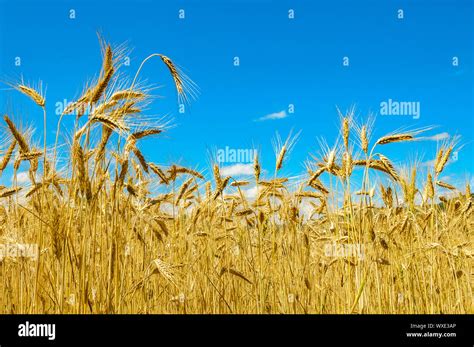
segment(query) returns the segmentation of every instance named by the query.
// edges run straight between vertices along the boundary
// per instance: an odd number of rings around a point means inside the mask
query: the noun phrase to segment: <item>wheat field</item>
[[[341,126],[334,146],[321,149],[323,153],[306,163],[307,172],[296,180],[282,174],[288,156],[296,144],[297,135],[275,142],[275,167],[263,169],[258,154],[253,163],[254,176],[245,181],[223,175],[217,162],[204,172],[171,163],[165,166],[148,161],[140,149],[140,140],[151,137],[155,142],[168,127],[141,116],[153,98],[152,94],[137,81],[143,64],[153,58],[161,61],[168,69],[181,101],[186,102],[194,95],[195,85],[167,56],[154,54],[145,59],[131,82],[119,72],[122,51],[102,41],[102,65],[99,77],[85,87],[81,97],[67,107],[59,118],[54,145],[37,142],[34,131],[12,115],[3,114],[0,172],[13,172],[12,185],[0,187],[0,243],[20,252],[22,245],[38,245],[38,258],[4,256],[0,261],[0,314],[33,313],[117,314],[126,313],[263,313],[361,314],[370,313],[474,313],[473,290],[473,210],[469,184],[457,188],[442,180],[442,174],[457,144],[454,140],[440,144],[433,166],[423,171],[417,164],[401,168],[383,154],[386,146],[397,146],[400,142],[417,141],[427,129],[391,133],[379,138],[372,138],[372,121],[357,123],[351,113],[340,114]],[[30,99],[44,118],[43,133],[47,133],[46,99],[41,88],[13,82],[12,87]],[[16,178],[20,167],[28,167],[29,182],[21,185]],[[76,118],[73,130],[60,127],[64,117]],[[243,191],[247,187],[256,187],[256,197],[250,198]]]

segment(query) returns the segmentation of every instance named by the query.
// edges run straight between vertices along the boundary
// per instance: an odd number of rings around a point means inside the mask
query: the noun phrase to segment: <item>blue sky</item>
[[[264,167],[272,172],[274,157],[271,141],[277,131],[284,137],[293,129],[302,132],[283,173],[298,174],[304,170],[303,163],[310,153],[319,153],[318,138],[325,137],[331,146],[337,135],[339,119],[335,107],[345,110],[355,104],[360,120],[370,112],[377,116],[374,139],[401,127],[417,128],[432,125],[440,126],[427,134],[461,134],[463,147],[458,159],[447,168],[447,174],[460,179],[470,177],[474,171],[473,130],[473,79],[473,1],[424,1],[237,1],[45,1],[0,1],[0,78],[10,80],[22,77],[31,82],[42,80],[47,87],[48,129],[56,128],[55,103],[64,99],[71,101],[78,96],[87,80],[97,75],[102,63],[96,33],[99,29],[112,44],[126,42],[133,49],[130,66],[123,67],[123,73],[133,76],[143,58],[154,52],[164,53],[179,64],[200,88],[200,96],[188,106],[185,114],[179,114],[171,79],[160,61],[151,61],[144,68],[141,77],[164,87],[155,92],[165,97],[155,101],[148,113],[173,116],[175,125],[166,135],[141,142],[141,147],[147,159],[160,164],[175,162],[203,169],[209,169],[209,151],[222,148],[247,149],[256,145],[260,148]],[[43,116],[29,100],[4,86],[0,90],[1,112],[10,112],[41,129]],[[433,159],[437,146],[436,141],[424,141],[384,147],[384,152],[398,164],[421,155],[424,162]],[[409,115],[380,115],[380,103],[387,100],[420,102],[420,118],[416,119]],[[285,110],[287,118],[261,121],[255,120]],[[185,19],[178,19],[179,9],[185,9]],[[75,9],[76,19],[69,19],[70,9]],[[294,9],[294,19],[288,19],[288,9]],[[54,133],[48,131],[48,142],[54,142]],[[15,66],[15,57],[21,57],[21,66]],[[343,57],[349,57],[349,66],[343,66]],[[459,66],[453,66],[453,57],[459,57]],[[404,19],[397,18],[399,8],[403,10]],[[240,66],[234,66],[234,57],[239,57]],[[289,104],[294,105],[294,113],[288,113]]]

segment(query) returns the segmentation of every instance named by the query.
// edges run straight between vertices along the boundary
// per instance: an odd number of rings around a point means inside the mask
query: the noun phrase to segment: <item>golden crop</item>
[[[140,116],[151,99],[150,93],[135,82],[144,62],[153,57],[159,57],[169,70],[181,99],[185,101],[193,94],[194,85],[166,55],[154,54],[145,59],[128,88],[118,73],[121,52],[104,43],[101,74],[60,117],[54,148],[48,148],[45,140],[42,148],[35,146],[30,130],[24,129],[5,114],[0,171],[13,166],[13,184],[0,189],[0,252],[15,249],[20,254],[22,245],[39,245],[38,258],[4,256],[0,261],[0,313],[434,313],[473,313],[473,221],[470,185],[461,191],[440,179],[455,145],[454,141],[445,143],[439,150],[433,166],[422,180],[417,165],[402,171],[382,152],[385,146],[397,146],[397,142],[414,141],[422,130],[391,134],[375,140],[371,139],[371,124],[356,125],[351,113],[341,116],[341,133],[336,145],[306,165],[309,172],[295,182],[281,175],[285,160],[295,143],[296,135],[277,143],[275,165],[270,176],[264,177],[258,156],[254,160],[254,177],[246,182],[223,176],[217,163],[212,169],[212,178],[207,182],[202,172],[174,164],[164,167],[148,161],[138,145],[143,138],[160,135],[167,127],[154,125]],[[46,100],[40,89],[20,84],[13,86],[42,108],[46,135]],[[76,115],[76,125],[65,143],[59,144],[61,119]],[[26,186],[16,182],[20,165],[29,165],[29,182]],[[249,197],[244,191],[245,186],[256,187],[256,197]],[[67,158],[69,165],[60,169],[58,154]],[[359,172],[360,190],[351,191]],[[375,176],[380,175],[383,183],[375,185]]]

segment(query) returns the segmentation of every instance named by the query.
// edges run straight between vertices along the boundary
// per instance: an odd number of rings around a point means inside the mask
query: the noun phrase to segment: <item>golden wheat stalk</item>
[[[129,127],[126,126],[123,122],[123,121],[112,118],[101,114],[97,114],[97,115],[92,116],[90,120],[92,124],[92,122],[99,122],[106,126],[107,126],[113,130],[116,130],[120,132],[125,132],[129,130]]]
[[[126,160],[122,162],[120,171],[118,177],[117,182],[116,182],[118,187],[122,187],[126,176],[128,172],[129,163],[128,160]]]
[[[428,173],[427,180],[425,188],[425,193],[427,198],[432,199],[434,198],[434,194],[435,194],[434,190],[433,181],[431,173]]]
[[[154,273],[158,273],[171,283],[176,287],[178,287],[175,276],[172,269],[172,266],[158,258],[152,261],[152,264],[154,267],[152,274]]]
[[[245,186],[249,184],[249,182],[247,181],[235,181],[231,183],[231,186],[238,187]]]
[[[31,98],[38,106],[43,107],[45,106],[45,99],[41,94],[41,93],[32,88],[27,86],[23,84],[18,84],[16,87],[17,90]]]
[[[283,178],[275,178],[270,180],[264,181],[260,181],[259,184],[263,186],[267,186],[271,187],[278,186],[283,186],[284,183],[288,182],[289,179],[285,177],[281,177]]]
[[[0,172],[4,170],[7,166],[11,159],[14,151],[16,147],[17,143],[18,142],[14,139],[13,139],[4,156],[0,164]]]
[[[44,184],[45,183],[39,183],[35,184],[25,195],[27,198],[31,196],[42,188]]]
[[[342,160],[342,167],[340,171],[344,178],[348,178],[351,176],[353,169],[353,165],[352,155],[348,152],[344,152]]]
[[[258,157],[258,155],[255,155],[254,159],[253,168],[255,180],[257,182],[260,180],[261,168]]]
[[[376,141],[376,144],[381,145],[392,143],[405,141],[409,141],[414,139],[413,135],[409,133],[405,133],[403,134],[397,134],[384,136],[380,138]]]
[[[188,174],[201,179],[204,179],[204,176],[199,172],[195,170],[188,168],[179,166],[175,166],[175,169],[176,173]]]
[[[287,152],[287,149],[286,144],[282,146],[277,157],[276,164],[276,171],[280,170],[282,167],[286,152]]]
[[[219,166],[216,164],[214,164],[213,168],[213,172],[214,178],[216,185],[217,189],[221,189],[220,188],[222,185],[222,180],[221,178]]]
[[[157,135],[163,132],[163,130],[158,128],[156,129],[150,129],[144,130],[130,134],[132,135],[129,136],[135,140],[141,139],[148,136]]]
[[[361,129],[360,134],[361,147],[363,151],[367,156],[368,154],[368,150],[369,142],[368,144],[367,126],[365,125],[363,125]]]
[[[192,183],[192,178],[190,178],[182,184],[178,193],[175,204],[178,205],[179,202],[183,197],[190,184]]]
[[[254,213],[254,211],[253,210],[248,208],[249,209],[245,209],[238,211],[236,211],[235,214],[237,217],[241,217],[249,215]]]
[[[15,188],[10,188],[1,190],[0,193],[0,198],[4,198],[9,197],[13,195],[22,189],[22,187],[13,187]]]
[[[317,170],[311,173],[310,174],[310,178],[308,184],[309,185],[311,185],[313,181],[314,180],[318,180],[319,176],[326,171],[326,167],[324,166],[317,169]]]
[[[140,91],[134,90],[130,90],[126,89],[128,90],[121,90],[114,93],[110,98],[111,101],[116,102],[120,101],[124,99],[142,99],[146,98],[146,94]]]
[[[342,123],[342,130],[344,146],[346,150],[347,152],[349,148],[349,126],[350,126],[349,122],[350,122],[348,117],[344,117]]]
[[[452,145],[446,149],[442,148],[438,151],[437,156],[435,160],[435,167],[434,165],[436,175],[439,175],[444,169],[447,163],[448,162],[453,149]]]
[[[32,150],[32,151],[20,153],[19,159],[23,161],[36,159],[37,158],[43,155],[43,152],[38,150]]]
[[[220,272],[220,276],[221,276],[226,273],[232,274],[233,275],[241,279],[250,284],[254,284],[242,273],[232,268],[227,267],[223,267]]]
[[[326,195],[328,195],[329,194],[329,190],[324,186],[320,180],[316,178],[312,178],[308,183],[309,186],[322,192]]]
[[[133,101],[128,101],[121,106],[113,110],[113,111],[110,115],[110,117],[116,120],[118,120],[124,118],[125,116],[141,112],[141,109],[135,105],[135,101],[131,100]]]
[[[164,55],[160,54],[159,56],[163,62],[168,68],[170,72],[175,83],[176,88],[179,94],[182,95],[184,94],[184,89],[183,80],[181,75],[179,71],[174,64],[171,59]]]
[[[135,146],[133,146],[132,150],[135,155],[137,158],[144,172],[148,173],[148,165],[146,160],[144,156],[139,149]]]
[[[7,124],[8,127],[13,136],[16,140],[20,148],[20,151],[25,153],[30,151],[28,144],[26,140],[19,130],[17,129],[15,125],[10,119],[8,115],[4,115],[4,119]]]
[[[72,153],[73,151],[73,158],[76,167],[78,171],[78,176],[81,190],[84,192],[88,201],[92,198],[91,184],[90,183],[86,166],[87,161],[82,147],[77,140],[73,144]]]
[[[110,138],[112,134],[112,129],[109,129],[111,128],[103,126],[102,131],[101,140],[97,148],[96,157],[96,163],[100,161],[104,156],[105,155],[105,151],[108,141]]]
[[[118,101],[112,100],[107,100],[97,105],[93,110],[93,114],[103,114],[105,113],[114,107],[118,105]]]
[[[330,150],[327,156],[326,165],[325,170],[326,168],[326,171],[334,175],[338,175],[340,169],[336,163],[336,148],[335,150],[334,148]]]
[[[295,195],[296,197],[307,198],[315,198],[321,200],[325,200],[326,198],[325,196],[317,193],[306,191],[296,192]]]
[[[381,154],[378,155],[383,167],[385,168],[387,173],[396,181],[399,181],[399,176],[393,165],[389,159],[385,156]],[[374,167],[372,166],[371,166],[369,167]]]
[[[106,89],[115,71],[113,67],[110,67],[106,72],[105,74],[99,81],[93,90],[88,101],[92,104],[96,104]]]
[[[436,185],[437,185],[443,188],[451,190],[456,190],[456,188],[454,186],[442,181],[438,180],[436,181]]]
[[[161,179],[162,183],[166,184],[167,186],[169,183],[169,181],[165,174],[156,164],[152,163],[148,163],[149,166],[156,175]]]
[[[105,72],[109,71],[113,66],[113,51],[109,43],[106,48],[104,56],[103,63],[102,71]]]

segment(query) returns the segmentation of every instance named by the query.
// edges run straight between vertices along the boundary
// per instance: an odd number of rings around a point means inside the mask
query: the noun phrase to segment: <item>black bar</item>
[[[342,345],[369,345],[422,346],[426,345],[449,346],[474,346],[474,315],[286,315],[149,315],[0,315],[0,347],[39,345],[69,346],[73,343],[86,346],[100,344],[108,347],[114,344],[137,346],[150,345],[162,345],[167,341],[175,341],[179,345],[188,340],[198,346],[212,344],[225,345],[229,341],[254,345],[259,342],[267,346],[273,342],[281,343],[285,341],[293,346],[306,345],[317,346]],[[44,337],[19,337],[20,323],[26,327],[27,321],[31,330],[31,324],[55,324],[54,339],[48,339],[48,330],[44,329]],[[407,336],[414,333],[421,333],[422,336]],[[439,337],[432,334],[451,334]]]

